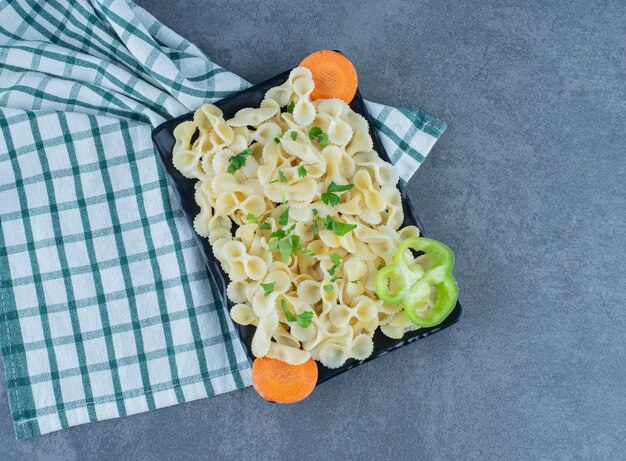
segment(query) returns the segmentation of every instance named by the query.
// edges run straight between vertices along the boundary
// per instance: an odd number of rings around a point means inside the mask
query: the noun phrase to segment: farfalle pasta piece
[[[344,146],[352,139],[353,133],[352,126],[341,118],[344,111],[348,106],[342,101],[338,99],[331,99],[329,100],[317,100],[315,105],[318,113],[315,120],[327,135],[330,142],[340,146]]]
[[[361,152],[370,151],[373,147],[373,142],[367,130],[362,130],[360,129],[355,131],[350,142],[346,147],[346,151],[351,157],[357,153]]]
[[[174,129],[174,135],[176,142],[173,151],[173,164],[185,177],[195,179],[200,179],[204,178],[205,174],[201,164],[202,151],[192,146],[190,142],[191,138],[196,131],[197,127],[193,122],[188,121],[180,124]]]
[[[251,347],[252,352],[255,357],[263,357],[268,353],[270,346],[273,334],[279,324],[278,312],[274,311],[269,314],[258,319],[257,327],[252,340]]]
[[[212,104],[205,104],[194,112],[194,121],[200,129],[206,132],[213,131],[219,141],[215,142],[229,144],[233,142],[234,136],[233,129],[225,121],[223,117],[223,112],[216,106]]]
[[[380,328],[383,334],[390,338],[395,339],[399,339],[403,337],[407,332],[414,331],[419,329],[419,327],[410,321],[403,309],[392,317],[393,318],[386,324],[381,326]]]
[[[237,323],[241,325],[257,325],[259,320],[250,307],[246,304],[237,304],[232,307],[230,311],[231,318]]]
[[[290,276],[290,270],[289,272],[281,270],[270,270],[263,282],[265,284],[274,284],[274,288],[270,293],[266,293],[262,286],[259,286],[254,295],[252,302],[255,313],[260,316],[267,315],[271,312],[276,310],[280,299],[289,289],[291,285]]]
[[[380,186],[393,186],[395,190],[399,177],[397,170],[389,163],[382,161],[376,152],[372,150],[371,150],[354,154],[353,158],[356,164],[360,167],[364,167],[368,169],[373,173],[377,183]]]
[[[296,101],[293,111],[293,118],[299,125],[304,126],[310,125],[314,121],[316,114],[315,107],[311,101],[310,95],[314,88],[314,84],[313,79],[305,76],[295,79],[291,87],[296,96]]]
[[[266,357],[277,359],[295,366],[303,364],[311,357],[310,353],[297,348],[292,347],[276,343],[271,343],[268,351]]]
[[[194,195],[196,202],[199,206],[201,211],[196,216],[193,223],[194,229],[198,234],[204,237],[209,237],[209,223],[213,215],[213,209],[211,205],[209,196],[206,191],[202,186],[203,183],[197,183],[195,187],[195,193]]]
[[[272,88],[266,92],[265,99],[270,99],[276,101],[279,105],[281,107],[287,106],[292,99],[294,93],[293,88],[294,82],[298,79],[304,77],[312,80],[312,75],[309,69],[302,67],[296,67],[291,71],[287,80],[280,86]]]
[[[252,280],[261,280],[267,272],[267,266],[263,259],[248,254],[245,245],[240,241],[236,240],[232,240],[225,243],[221,246],[220,251],[216,254],[232,281],[242,281],[248,278]]]
[[[364,170],[358,170],[355,174],[351,181],[355,184],[355,189],[363,195],[365,206],[371,211],[380,213],[385,209],[386,205],[385,199],[378,188],[374,187],[370,174]]]
[[[348,155],[340,148],[332,145],[323,149],[322,156],[326,164],[326,181],[328,184],[332,181],[341,184],[346,183],[345,178],[351,178],[355,173],[355,164],[352,158]]]
[[[220,215],[215,215],[209,219],[208,228],[208,239],[211,244],[215,244],[219,240],[232,239],[231,229],[232,227],[232,221],[228,217]]]
[[[279,111],[278,105],[274,106],[255,108],[244,108],[237,112],[234,117],[228,120],[227,123],[230,127],[257,126],[276,115]]]

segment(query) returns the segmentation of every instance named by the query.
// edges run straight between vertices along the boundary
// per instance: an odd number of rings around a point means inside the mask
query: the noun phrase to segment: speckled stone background
[[[0,460],[190,459],[520,459],[623,459],[626,455],[626,3],[622,1],[494,1],[469,2],[415,1],[270,1],[140,0],[140,4],[169,26],[197,44],[216,61],[256,83],[298,63],[303,56],[319,48],[339,48],[352,59],[358,71],[362,93],[370,100],[419,108],[445,120],[450,126],[408,188],[429,235],[447,242],[455,250],[464,316],[453,328],[347,373],[321,386],[309,399],[295,406],[268,405],[250,389],[145,414],[77,427],[26,441],[15,441],[2,378],[0,384]]]

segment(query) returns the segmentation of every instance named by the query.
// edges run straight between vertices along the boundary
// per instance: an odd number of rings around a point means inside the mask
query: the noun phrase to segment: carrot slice
[[[350,60],[340,53],[329,50],[321,50],[308,55],[300,64],[300,66],[306,67],[311,71],[315,85],[314,91],[311,94],[311,99],[327,99],[338,98],[349,104],[355,96],[358,84],[358,79],[356,71]]]
[[[300,365],[295,366],[279,360],[265,357],[255,359],[252,370],[252,378],[254,387],[258,394],[266,400],[281,403],[294,403],[302,400],[308,396],[313,390],[316,384],[318,376],[318,370],[316,362],[312,359]]]

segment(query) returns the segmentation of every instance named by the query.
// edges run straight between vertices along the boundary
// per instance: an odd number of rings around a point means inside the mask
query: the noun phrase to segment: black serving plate
[[[184,177],[174,166],[172,160],[172,150],[175,143],[173,132],[176,126],[181,122],[193,119],[193,112],[169,120],[155,128],[152,133],[152,138],[167,173],[169,184],[173,189],[188,222],[192,229],[194,217],[201,211],[194,198],[194,188],[195,180]],[[388,338],[377,330],[373,338],[374,348],[372,355],[366,359],[360,361],[352,359],[348,361],[340,368],[330,369],[318,362],[319,375],[318,384],[359,365],[379,357],[401,347],[440,331],[457,322],[461,313],[461,307],[458,302],[455,308],[445,321],[436,327],[424,328],[408,333],[400,340]],[[223,112],[226,119],[230,118],[239,110],[246,107],[258,107],[264,98],[266,91],[285,82],[290,71],[287,71],[215,103]],[[230,310],[233,305],[228,299],[226,293],[227,277],[213,253],[209,241],[193,231],[209,271],[214,281],[223,304]],[[375,149],[382,159],[389,162],[389,158],[382,144],[361,95],[359,90],[350,105],[353,110],[367,118]],[[414,225],[418,227],[423,236],[423,228],[416,215],[402,184],[398,184],[401,194],[404,213],[403,226]],[[250,349],[255,327],[235,324],[239,336],[244,345],[250,362],[255,361]]]

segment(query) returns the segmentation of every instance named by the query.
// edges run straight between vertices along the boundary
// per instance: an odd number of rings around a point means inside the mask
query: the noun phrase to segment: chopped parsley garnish
[[[264,230],[271,230],[271,225],[267,222],[263,222],[259,227],[259,229]]]
[[[341,276],[333,276],[330,280],[331,283],[333,283],[338,280],[344,278]]]
[[[255,223],[257,223],[264,218],[270,215],[269,213],[262,214],[257,217],[255,216],[251,213],[250,213],[246,216],[246,220],[251,221]]]
[[[270,181],[269,184],[271,184],[279,182],[279,181],[277,178],[276,180]]]
[[[328,271],[331,276],[334,276],[334,274],[341,262],[341,258],[339,254],[337,253],[330,253],[329,256],[333,265]]]
[[[284,110],[288,113],[292,113],[295,107],[295,103],[294,101],[290,101],[288,105],[286,106],[286,110]]]
[[[350,283],[355,284],[356,284],[360,283],[360,279],[358,280],[354,280],[350,281]]]
[[[321,194],[321,200],[326,204],[332,206],[337,206],[340,202],[340,197],[335,193],[340,193],[352,189],[354,186],[354,184],[340,185],[335,184],[333,180],[328,186],[327,191]]]
[[[289,217],[289,207],[285,207],[284,211],[283,211],[279,217],[279,224],[283,226],[287,225]]]
[[[329,294],[333,291],[334,287],[333,285],[325,285],[323,288],[326,293]]]
[[[291,235],[278,240],[273,240],[269,242],[270,251],[280,253],[282,262],[287,262],[291,254],[297,254],[301,252],[303,248],[300,242],[300,237],[297,235]]]
[[[287,179],[283,171],[281,170],[279,170],[278,175],[279,175],[279,179],[281,183],[287,183]]]
[[[295,131],[291,131],[290,135],[291,139],[295,141],[296,139],[297,141],[298,133]]]
[[[277,145],[278,144],[280,143],[280,138],[276,137],[275,136],[274,141]]]
[[[319,233],[319,218],[316,218],[312,225],[311,224],[311,229],[313,237],[318,237]]]
[[[230,163],[227,172],[230,174],[234,174],[238,170],[244,166],[245,166],[248,156],[252,154],[252,150],[248,148],[242,151],[236,155],[229,158]]]
[[[311,140],[320,135],[323,133],[322,129],[319,127],[312,127],[309,131],[308,135]]]
[[[263,289],[264,290],[264,294],[266,297],[271,293],[274,291],[275,286],[275,282],[270,282],[272,283],[261,283],[260,285]]]
[[[288,322],[297,322],[298,325],[303,328],[306,328],[310,326],[313,316],[313,311],[305,311],[300,314],[296,315],[289,311],[286,303],[284,299],[282,299],[281,302],[282,309]]]
[[[333,231],[336,235],[340,236],[344,236],[344,235],[357,227],[356,224],[351,224],[335,221],[328,215],[324,224],[325,229]]]
[[[311,140],[313,140],[316,136],[318,139],[318,144],[322,147],[326,147],[328,144],[328,135],[322,131],[323,130],[319,127],[312,127],[309,131],[308,135]]]
[[[298,176],[301,177],[306,177],[307,175],[307,171],[305,167],[303,166],[299,166],[298,171]]]

